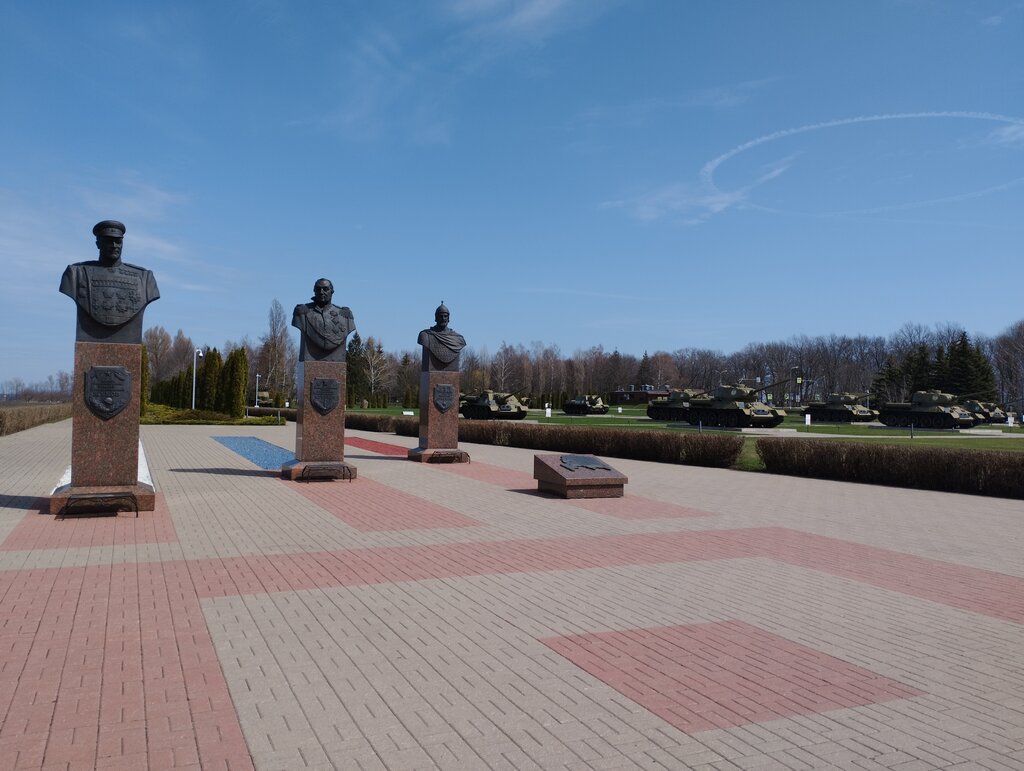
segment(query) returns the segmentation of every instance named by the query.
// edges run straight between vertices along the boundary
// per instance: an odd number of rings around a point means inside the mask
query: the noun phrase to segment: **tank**
[[[563,404],[562,409],[565,414],[572,415],[607,414],[609,409],[600,396],[594,395],[583,395],[567,401]]]
[[[994,424],[998,423],[1003,424],[1007,423],[1007,413],[996,404],[992,402],[982,402],[972,399],[967,399],[962,402],[963,407],[977,416],[979,422]]]
[[[812,422],[831,422],[835,423],[868,422],[878,420],[879,411],[870,409],[858,402],[868,394],[856,394],[844,392],[828,394],[824,402],[811,402],[807,404],[804,411],[804,415],[810,415]]]
[[[690,399],[689,416],[685,419],[693,425],[732,427],[776,427],[782,423],[787,413],[783,409],[773,407],[757,400],[756,395],[762,391],[783,384],[778,382],[758,388],[729,384],[722,384],[704,396],[697,396]]]
[[[976,424],[977,419],[973,413],[957,404],[955,395],[932,390],[927,391],[916,391],[912,394],[910,402],[887,402],[880,411],[879,420],[886,426],[940,429],[969,428]]]
[[[651,400],[648,405],[647,412],[648,417],[657,421],[688,421],[690,410],[690,399],[708,394],[704,389],[673,389],[667,397],[662,397]]]
[[[464,396],[460,405],[460,412],[465,418],[483,420],[490,419],[521,420],[527,416],[527,408],[521,404],[515,394],[485,390],[477,394]]]

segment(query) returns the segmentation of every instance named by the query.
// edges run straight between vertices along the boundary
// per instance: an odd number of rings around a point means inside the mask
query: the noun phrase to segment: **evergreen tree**
[[[356,331],[348,343],[346,354],[347,370],[346,377],[347,405],[352,407],[368,397],[368,381],[362,339]]]
[[[201,366],[197,375],[197,388],[196,405],[198,409],[211,410],[217,410],[217,394],[223,363],[222,357],[217,349],[206,349]]]
[[[640,386],[647,384],[648,385],[653,383],[653,377],[650,359],[646,349],[640,362],[636,376],[636,384]]]

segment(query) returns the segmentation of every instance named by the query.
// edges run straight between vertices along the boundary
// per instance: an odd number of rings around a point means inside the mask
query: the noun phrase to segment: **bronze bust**
[[[319,278],[314,285],[312,303],[298,304],[293,311],[292,325],[300,330],[301,334],[299,360],[345,361],[345,341],[348,335],[356,329],[353,314],[349,308],[332,305],[334,289],[332,282],[325,278]]]
[[[459,371],[459,354],[466,344],[464,337],[448,327],[450,316],[449,310],[443,303],[435,310],[435,325],[420,332],[417,341],[423,348],[422,371]]]
[[[100,259],[68,265],[62,277],[59,291],[73,299],[77,306],[76,341],[141,344],[142,339],[142,320],[145,307],[160,297],[154,275],[150,270],[122,262],[121,255],[125,226],[118,221],[106,220],[96,224],[93,229]]]

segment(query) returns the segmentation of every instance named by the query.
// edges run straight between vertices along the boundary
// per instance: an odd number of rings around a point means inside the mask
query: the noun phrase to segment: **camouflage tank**
[[[783,384],[779,382],[755,388],[739,385],[723,384],[714,389],[706,396],[694,396],[689,401],[689,413],[686,419],[691,425],[734,427],[775,427],[781,424],[786,416],[785,410],[773,407],[756,399],[757,394],[768,389]]]
[[[829,393],[824,402],[809,402],[804,409],[804,415],[810,415],[812,422],[831,422],[835,423],[868,422],[878,420],[879,411],[870,409],[858,402],[868,394],[844,393]]]
[[[974,414],[957,404],[955,395],[932,390],[927,391],[914,391],[910,402],[890,402],[885,404],[880,412],[879,420],[886,426],[940,429],[969,428],[976,424],[977,420]]]
[[[607,414],[609,409],[600,396],[594,395],[583,395],[567,401],[563,405],[562,410],[567,415],[572,415]]]
[[[1004,424],[1008,422],[1008,414],[996,404],[992,402],[982,402],[972,399],[967,399],[962,402],[963,407],[977,416],[979,422],[994,424]]]
[[[522,405],[515,394],[485,390],[480,393],[463,397],[460,406],[460,412],[465,418],[484,420],[490,419],[521,420],[527,416],[527,408]]]
[[[690,412],[690,400],[708,393],[706,390],[689,388],[680,390],[674,388],[667,397],[653,399],[648,405],[647,414],[650,419],[658,421],[688,421]]]

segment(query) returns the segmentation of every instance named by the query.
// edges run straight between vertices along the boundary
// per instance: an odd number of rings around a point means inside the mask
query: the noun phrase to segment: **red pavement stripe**
[[[603,515],[632,520],[642,519],[707,517],[714,516],[712,513],[684,506],[669,503],[634,495],[628,495],[622,498],[590,499],[578,499],[565,501],[570,504]]]
[[[611,499],[583,499],[567,500],[566,503],[604,515],[627,519],[678,518],[713,516],[710,512],[629,494],[625,498]],[[537,490],[536,480],[530,474],[485,463],[475,462],[467,464],[444,464],[437,467],[449,473],[511,490]],[[378,453],[406,457],[407,448],[381,442],[356,438],[347,439],[345,443]]]
[[[577,569],[754,557],[766,557],[992,617],[1024,624],[1024,578],[933,560],[781,528],[747,529],[448,544],[192,561],[197,571],[197,592],[204,597],[504,573]]]
[[[922,695],[918,690],[741,621],[722,622],[555,637],[541,641],[584,670],[686,733],[718,729],[837,709],[860,706]]]
[[[407,457],[408,448],[397,445],[354,437],[346,437],[344,441],[345,444],[380,454],[399,457]]]
[[[372,480],[358,479],[354,482],[316,483],[305,483],[286,480],[281,481],[324,510],[362,532],[396,531],[477,526],[479,522],[454,511]]]
[[[141,511],[136,519],[133,513],[123,513],[119,516],[76,516],[58,520],[35,509],[28,512],[0,545],[0,551],[97,547],[152,543],[176,543],[178,539],[169,510],[162,494],[157,493],[154,512]]]
[[[166,562],[0,572],[0,662],[0,766],[13,768],[78,767],[166,768],[189,765],[211,768],[253,768],[248,751],[186,562]]]

